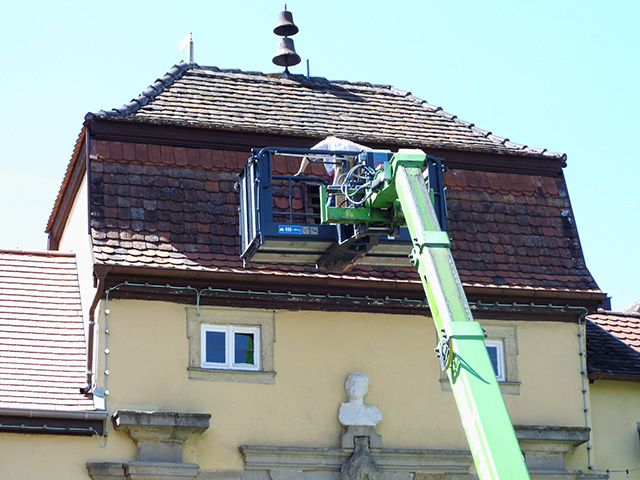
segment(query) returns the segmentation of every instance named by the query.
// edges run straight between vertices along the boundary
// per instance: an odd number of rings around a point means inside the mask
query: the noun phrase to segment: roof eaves
[[[0,431],[5,432],[29,434],[49,434],[90,436],[94,434],[103,435],[105,430],[108,417],[108,411],[71,411],[30,409],[0,408]]]
[[[88,122],[86,119],[83,123],[81,130],[74,145],[73,151],[65,172],[64,176],[49,217],[44,232],[48,234],[52,231],[54,221],[60,207],[64,193],[66,190],[69,184],[72,172],[82,149],[87,129]]]
[[[12,249],[8,249],[0,248],[0,254],[20,256],[30,256],[53,257],[66,257],[73,258],[76,254],[73,252],[69,252],[50,250],[30,250]]]
[[[628,375],[597,371],[591,371],[587,374],[590,381],[601,380],[622,381],[640,382],[640,375]]]
[[[612,316],[622,317],[635,318],[640,319],[640,312],[632,311],[628,311],[624,309],[620,311],[610,310],[598,309],[596,314]]]

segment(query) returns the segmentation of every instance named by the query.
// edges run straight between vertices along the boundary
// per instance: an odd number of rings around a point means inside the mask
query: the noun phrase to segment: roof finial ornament
[[[288,67],[296,65],[301,62],[301,58],[295,51],[293,39],[287,37],[297,34],[299,30],[293,21],[292,13],[287,10],[287,6],[285,3],[285,9],[279,15],[278,23],[274,29],[274,34],[282,37],[279,43],[278,50],[272,60],[275,65],[281,66],[285,66],[285,74],[289,74]]]

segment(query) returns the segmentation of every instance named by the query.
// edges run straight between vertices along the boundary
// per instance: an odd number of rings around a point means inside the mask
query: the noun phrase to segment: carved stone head
[[[347,394],[350,402],[355,401],[361,400],[367,394],[368,390],[368,386],[369,382],[367,376],[361,373],[357,372],[352,374],[347,378],[345,386]]]

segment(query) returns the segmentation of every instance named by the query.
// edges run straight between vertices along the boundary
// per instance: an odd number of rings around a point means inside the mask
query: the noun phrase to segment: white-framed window
[[[518,372],[518,354],[517,325],[507,323],[501,320],[484,319],[479,321],[485,330],[487,336],[485,343],[491,361],[501,390],[503,394],[515,395],[519,395],[520,389],[520,382]],[[441,373],[441,386],[443,391],[451,391],[446,371]]]
[[[201,368],[207,368],[229,370],[237,370],[260,371],[260,328],[231,325],[219,325],[201,324]]]
[[[503,341],[497,340],[485,340],[485,345],[495,372],[497,380],[500,382],[506,381],[505,366],[504,349],[504,345]]]

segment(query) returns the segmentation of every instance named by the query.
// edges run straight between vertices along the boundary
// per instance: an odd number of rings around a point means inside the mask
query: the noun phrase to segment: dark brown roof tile
[[[161,261],[163,252],[178,250],[178,255],[171,256],[171,264],[183,268],[214,269],[230,269],[234,271],[303,272],[307,275],[321,275],[313,267],[252,265],[244,271],[238,253],[238,195],[233,189],[235,177],[248,157],[245,152],[203,153],[204,148],[190,153],[185,155],[200,159],[200,167],[178,168],[161,164],[139,166],[144,199],[141,205],[133,201],[139,194],[137,177],[123,173],[116,175],[95,171],[95,178],[105,183],[101,191],[92,192],[92,222],[97,260],[104,262],[122,261],[122,254],[107,247],[135,248],[136,254],[127,256],[125,261],[130,265],[165,265]],[[523,186],[523,181],[513,174],[492,173],[483,180],[483,172],[452,169],[445,176],[448,193],[450,235],[453,241],[453,250],[463,281],[468,284],[485,284],[591,290],[598,289],[584,266],[573,222],[563,224],[561,210],[552,200],[541,207],[536,198],[544,196],[538,188],[518,191],[512,184]],[[366,274],[373,277],[416,281],[416,274],[410,269],[357,269],[343,276]],[[124,246],[125,237],[110,238],[113,228],[129,233],[129,238],[155,236],[151,243]],[[126,172],[131,165],[106,159],[101,170]],[[120,208],[101,205],[111,203],[112,183],[123,198]],[[536,182],[544,192],[549,184],[555,184],[555,177],[537,177]],[[209,158],[223,158],[225,164],[202,168]],[[164,158],[175,158],[172,147],[164,147]],[[275,207],[284,208],[289,204],[276,196]],[[226,161],[238,162],[230,171]],[[298,167],[297,161],[287,167]],[[179,252],[189,253],[189,259]],[[527,201],[530,196],[537,201]],[[570,217],[570,210],[563,214]]]

